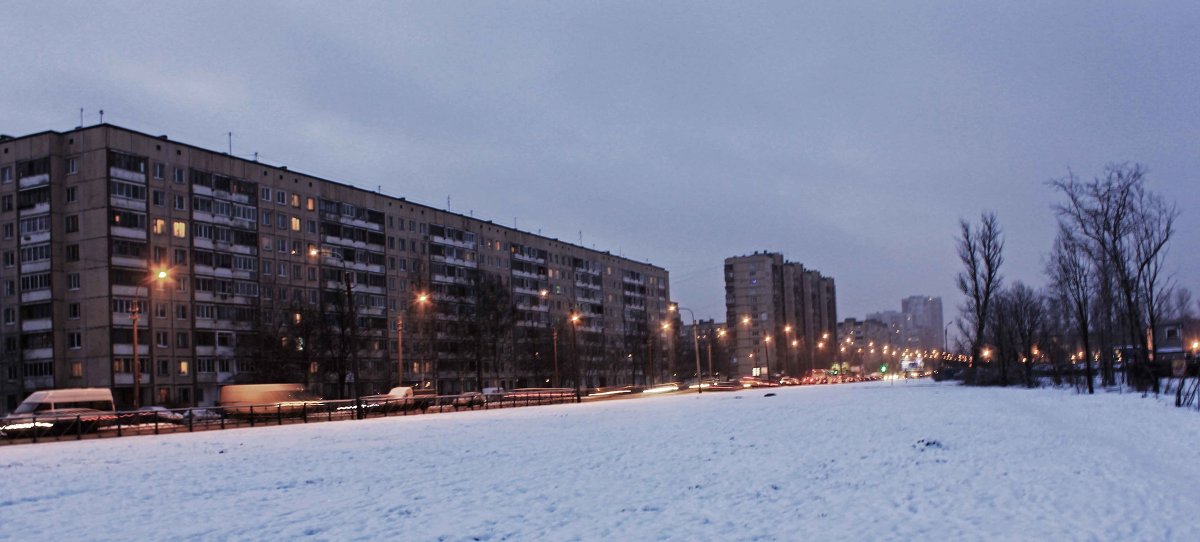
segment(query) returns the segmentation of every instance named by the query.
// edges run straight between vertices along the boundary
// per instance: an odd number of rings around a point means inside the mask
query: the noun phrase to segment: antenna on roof
[[[84,108],[80,107],[80,119],[79,126],[77,127],[81,128],[83,127],[84,119]]]
[[[449,211],[451,206],[451,202],[450,204],[451,199],[449,195],[448,195],[446,199],[446,210]]]
[[[100,124],[104,124],[103,123],[104,110],[102,108],[100,111],[99,109],[99,114]]]
[[[579,241],[580,245],[583,245],[583,239],[582,230],[579,230]]]
[[[231,157],[233,155],[232,150],[232,133],[231,131],[227,133],[228,137],[228,153]]]
[[[257,162],[258,160],[258,154],[259,154],[256,150],[254,153],[254,161]]]

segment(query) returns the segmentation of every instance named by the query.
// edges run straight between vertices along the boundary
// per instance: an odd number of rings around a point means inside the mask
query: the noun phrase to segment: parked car
[[[387,394],[370,395],[362,398],[363,408],[368,409],[390,412],[397,411],[410,410],[415,407],[414,392],[412,387],[404,386],[393,387]]]
[[[192,408],[182,413],[182,422],[186,424],[189,420],[193,423],[200,423],[220,420],[224,417],[221,412],[209,409],[201,408]]]
[[[472,409],[476,407],[481,407],[486,405],[487,399],[485,395],[479,392],[464,392],[455,397],[453,401],[453,405],[455,409],[463,408]]]
[[[156,422],[177,423],[182,423],[184,420],[184,416],[181,412],[170,410],[161,406],[143,406],[135,412],[137,423],[152,423]]]

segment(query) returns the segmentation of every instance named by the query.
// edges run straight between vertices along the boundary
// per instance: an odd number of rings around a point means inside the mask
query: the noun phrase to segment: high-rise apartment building
[[[750,255],[732,257],[725,260],[726,313],[734,360],[739,376],[800,375],[814,368],[827,368],[836,334],[836,291],[834,280],[795,262],[787,262],[780,253],[757,252]]]
[[[911,296],[902,300],[902,311],[911,327],[916,340],[917,348],[930,351],[943,349],[945,344],[945,332],[943,316],[942,301],[940,297],[926,296]]]
[[[482,386],[610,385],[644,380],[655,352],[649,347],[669,306],[668,272],[663,268],[340,183],[102,123],[64,132],[45,132],[14,138],[0,135],[0,397],[0,412],[10,409],[26,394],[37,389],[91,386],[112,388],[119,404],[212,405],[222,384],[243,382],[302,382],[328,397],[377,392],[401,382],[449,394]]]

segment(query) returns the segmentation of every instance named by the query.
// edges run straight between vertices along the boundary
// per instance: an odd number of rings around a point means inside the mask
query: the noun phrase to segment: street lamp
[[[430,294],[421,292],[416,295],[416,299],[419,309],[420,318],[424,322],[427,333],[430,326],[428,321],[427,310],[426,308],[430,302]],[[421,387],[424,388],[427,383],[429,361],[421,361],[419,356],[418,361],[421,371]],[[431,336],[427,342],[431,353],[433,350],[433,340]],[[435,388],[434,392],[436,396],[437,392]]]
[[[770,345],[772,337],[769,335],[767,335],[764,340],[765,341],[764,350],[765,358],[764,356],[765,367],[767,375],[767,379],[770,380],[771,375],[770,370],[770,358],[769,354],[770,350]]]
[[[576,328],[581,320],[581,316],[576,312],[573,311],[570,316],[571,330],[572,336],[571,338],[574,357],[574,364],[576,400],[577,403],[581,402],[581,381],[580,360],[577,342]]]
[[[140,366],[138,324],[140,317],[140,303],[135,302],[131,310],[131,318],[133,325],[132,339],[133,343],[132,372],[133,381],[132,396],[132,402],[134,411],[140,407],[141,370]],[[144,280],[147,290],[147,304],[153,306],[153,290],[169,278],[169,274],[165,269],[161,269],[156,273]]]
[[[702,385],[700,361],[698,346],[698,327],[694,312],[690,308],[674,306],[674,308],[680,311],[687,311],[692,318],[693,346],[695,357],[696,368],[697,386],[698,394],[702,392]],[[710,372],[711,372],[711,344],[709,354]]]
[[[550,319],[547,317],[547,326],[551,329],[553,362],[553,387],[561,387],[558,358],[558,347],[557,343],[558,329],[554,327]],[[544,289],[539,290],[539,296],[544,302],[547,308],[547,315],[549,315],[549,306],[548,302],[549,290]]]

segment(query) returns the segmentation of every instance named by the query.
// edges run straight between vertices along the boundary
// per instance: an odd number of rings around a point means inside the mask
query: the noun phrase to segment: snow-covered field
[[[0,449],[0,539],[23,540],[713,540],[995,540],[1200,540],[1200,415],[1129,395],[1081,396],[1057,390],[971,389],[949,384],[878,382],[836,386],[759,390],[358,421],[6,447]]]

